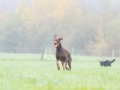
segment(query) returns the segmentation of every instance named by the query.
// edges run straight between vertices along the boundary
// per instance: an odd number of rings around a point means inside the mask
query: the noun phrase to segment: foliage
[[[119,44],[119,40],[120,38],[119,33],[120,15],[119,11],[120,7],[115,5],[120,2],[117,0],[106,1],[102,0],[97,0],[99,1],[93,0],[89,1],[89,0],[84,1],[82,0],[48,0],[32,0],[30,4],[23,3],[25,2],[23,1],[16,9],[16,10],[12,12],[6,11],[0,13],[0,33],[3,33],[0,37],[0,47],[3,48],[14,48],[13,52],[17,52],[18,51],[14,49],[26,48],[26,51],[31,52],[29,48],[38,48],[53,47],[53,37],[55,33],[59,36],[64,38],[63,42],[63,46],[67,47],[71,47],[78,48],[82,50],[86,50],[89,54],[89,50],[93,49],[96,51],[105,49],[107,50],[116,49],[116,50],[120,49]],[[110,3],[115,3],[113,4]]]

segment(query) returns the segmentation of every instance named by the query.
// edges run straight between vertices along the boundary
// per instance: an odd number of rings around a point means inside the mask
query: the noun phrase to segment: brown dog
[[[62,46],[60,42],[60,41],[64,39],[62,38],[58,38],[58,40],[56,34],[54,37],[54,44],[56,48],[56,61],[57,69],[60,70],[59,59],[62,63],[62,66],[64,71],[66,67],[67,70],[71,70],[71,63],[72,59],[70,54],[66,49],[62,48]],[[67,66],[68,63],[69,69]]]

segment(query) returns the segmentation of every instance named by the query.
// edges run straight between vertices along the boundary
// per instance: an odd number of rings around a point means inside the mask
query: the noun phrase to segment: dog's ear
[[[57,35],[55,33],[54,38],[55,41],[57,39]]]
[[[63,38],[59,38],[60,41],[64,39]]]

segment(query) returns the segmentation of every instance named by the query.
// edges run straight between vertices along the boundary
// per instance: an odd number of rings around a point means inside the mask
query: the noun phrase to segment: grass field
[[[112,67],[100,67],[100,65],[98,61],[101,58],[89,57],[82,57],[78,56],[73,57],[72,66],[72,71],[63,71],[61,66],[61,70],[59,72],[56,68],[55,59],[53,55],[48,56],[46,60],[40,60],[40,55],[34,54],[0,54],[0,90],[119,90],[120,88],[120,63],[118,58],[112,65]]]

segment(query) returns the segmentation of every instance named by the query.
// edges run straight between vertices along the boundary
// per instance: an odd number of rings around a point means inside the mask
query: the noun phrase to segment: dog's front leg
[[[60,70],[59,60],[56,60],[57,69]]]

